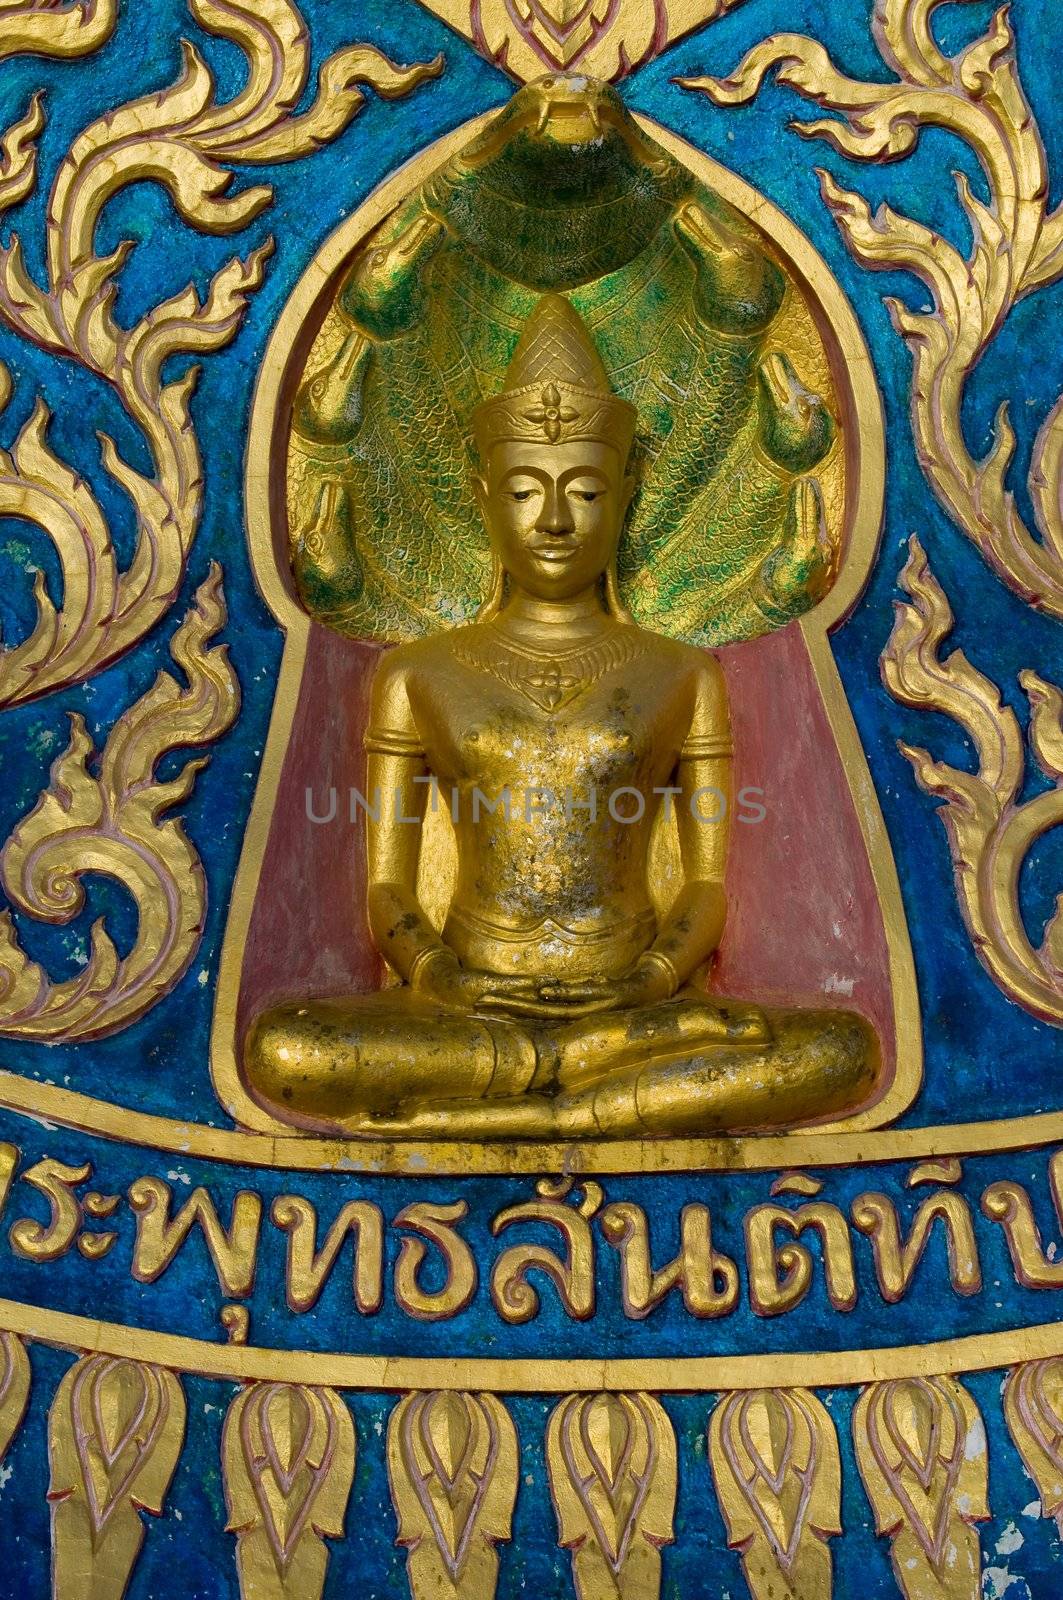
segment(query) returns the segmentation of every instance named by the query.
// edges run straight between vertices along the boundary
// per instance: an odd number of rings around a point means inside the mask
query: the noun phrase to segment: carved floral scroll
[[[0,1036],[53,1041],[97,1037],[134,1021],[174,985],[188,968],[201,939],[207,888],[198,855],[179,820],[164,818],[164,813],[187,798],[205,759],[193,759],[168,781],[157,777],[157,765],[169,751],[215,741],[232,726],[239,706],[239,687],[224,645],[209,645],[226,620],[219,568],[213,568],[171,644],[171,653],[188,681],[184,689],[167,672],[115,723],[93,774],[94,746],[81,715],[72,715],[70,743],[53,765],[50,786],[14,830],[0,854],[0,873],[5,891],[17,908],[40,920],[66,924],[84,908],[83,873],[98,872],[115,879],[131,893],[139,920],[133,949],[121,957],[101,922],[94,926],[89,959],[76,977],[54,983],[20,947],[9,912],[0,915]]]
[[[117,16],[118,0],[67,0],[59,5],[53,0],[3,0],[0,10],[0,61],[23,53],[53,58],[79,57],[91,53],[105,43],[113,31]]]
[[[805,138],[820,138],[854,161],[897,161],[914,151],[923,128],[940,127],[962,139],[978,159],[988,189],[989,204],[979,198],[964,175],[957,175],[959,198],[973,237],[968,258],[935,230],[884,205],[873,216],[865,199],[821,172],[822,193],[856,259],[873,270],[909,270],[926,286],[933,300],[933,310],[914,312],[892,297],[885,301],[893,321],[914,356],[911,413],[919,462],[940,502],[1003,580],[1023,599],[1055,616],[1063,616],[1063,398],[1053,407],[1037,438],[1028,485],[1038,530],[1028,529],[1006,481],[1017,443],[1005,403],[997,411],[994,444],[983,460],[973,456],[963,433],[962,407],[970,377],[1018,300],[1063,276],[1063,207],[1049,213],[1047,164],[1039,129],[1020,80],[1007,8],[998,8],[986,33],[949,58],[934,41],[933,17],[946,0],[875,0],[871,30],[894,81],[865,83],[840,73],[821,44],[803,35],[780,33],[757,45],[730,76],[686,78],[683,86],[705,92],[718,106],[748,104],[774,68],[780,82],[842,116],[793,124]]]
[[[948,836],[960,906],[978,958],[1003,993],[1048,1022],[1063,1023],[1063,896],[1037,948],[1024,926],[1019,899],[1019,876],[1032,848],[1046,832],[1063,821],[1063,693],[1031,670],[1019,675],[1030,706],[1028,741],[1031,754],[1050,785],[1026,800],[1020,798],[1028,763],[1018,716],[1001,700],[1000,691],[957,650],[942,659],[939,651],[954,622],[947,598],[930,570],[919,540],[912,539],[910,557],[899,581],[911,600],[898,605],[895,627],[882,659],[883,678],[892,695],[907,706],[941,712],[953,718],[972,740],[979,767],[975,774],[933,760],[927,751],[901,744],[923,791],[945,801],[938,813]]]
[[[47,211],[47,283],[43,287],[30,275],[17,233],[0,248],[0,317],[17,333],[106,379],[145,438],[155,469],[150,479],[122,458],[110,437],[100,436],[104,466],[131,498],[137,518],[137,545],[130,566],[120,571],[107,525],[88,488],[46,448],[47,412],[42,402],[14,454],[0,469],[0,510],[35,522],[55,545],[63,576],[63,604],[57,609],[42,578],[36,584],[37,621],[27,638],[0,654],[0,705],[24,701],[88,677],[138,643],[174,602],[201,516],[204,479],[190,407],[198,369],[163,378],[171,358],[218,351],[236,335],[250,295],[261,283],[270,241],[217,271],[202,302],[191,286],[157,306],[132,328],[120,327],[113,310],[119,273],[132,247],[128,242],[100,257],[94,243],[107,202],[129,184],[150,180],[164,186],[184,221],[205,234],[231,234],[245,228],[273,199],[268,183],[230,192],[234,166],[297,160],[338,136],[365,103],[363,84],[390,98],[405,94],[441,69],[441,60],[401,70],[369,46],[350,46],[324,62],[314,103],[297,113],[309,72],[309,39],[293,0],[191,0],[192,13],[204,29],[235,44],[247,60],[248,80],[231,102],[218,103],[214,76],[196,46],[185,41],[183,72],[175,84],[107,112],[78,136],[55,176]],[[0,206],[23,199],[34,183],[35,138],[43,123],[39,100],[7,133],[0,150]],[[0,55],[17,47],[31,19],[40,27],[45,18],[0,8]],[[55,36],[90,49],[102,29],[71,35],[76,13],[49,10],[64,25]]]

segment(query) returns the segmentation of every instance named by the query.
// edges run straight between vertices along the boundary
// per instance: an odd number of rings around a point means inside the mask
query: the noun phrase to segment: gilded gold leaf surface
[[[99,872],[120,882],[132,896],[139,919],[134,947],[122,958],[100,923],[94,927],[89,962],[75,978],[55,983],[21,950],[9,912],[0,917],[0,1036],[64,1041],[99,1036],[131,1022],[164,995],[184,973],[200,942],[207,891],[199,858],[180,821],[163,817],[166,811],[188,798],[203,759],[189,761],[175,777],[162,781],[155,772],[167,751],[213,742],[231,727],[239,708],[239,686],[225,646],[208,644],[226,621],[220,570],[216,566],[197,594],[196,603],[173,638],[170,652],[188,680],[184,689],[166,672],[114,725],[93,773],[94,747],[80,714],[71,715],[71,742],[53,766],[51,784],[9,837],[0,859],[4,889],[17,908],[47,922],[66,923],[84,907],[83,873]]]
[[[1042,1515],[1053,1517],[1058,1527],[1063,1521],[1063,1361],[1052,1357],[1024,1363],[1010,1372],[1003,1390],[1005,1420],[1027,1472],[1037,1486]]]
[[[661,1546],[672,1542],[677,1480],[676,1441],[669,1418],[658,1400],[648,1394],[602,1393],[565,1397],[550,1416],[547,1433],[547,1463],[561,1546],[571,1550],[576,1600],[657,1600],[661,1583]]]
[[[857,1462],[880,1535],[889,1537],[894,1575],[905,1600],[978,1600],[982,1593],[981,1553],[976,1523],[987,1519],[988,1456],[984,1424],[970,1393],[952,1377],[897,1379],[871,1385],[860,1397],[853,1412],[853,1437]]]
[[[841,1532],[841,1467],[835,1428],[823,1404],[808,1389],[747,1391],[724,1396],[711,1417],[709,1433],[709,1453],[713,1476],[731,1547],[740,1550],[744,1572],[754,1600],[831,1600],[832,1562],[828,1540]]]
[[[674,40],[732,10],[742,0],[420,0],[423,5],[474,44],[481,53],[520,80],[529,81],[551,71],[581,72],[612,81],[655,57]]]
[[[398,1402],[389,1420],[387,1440],[388,1474],[398,1522],[398,1542],[408,1548],[407,1577],[414,1600],[494,1600],[500,1561],[495,1545],[510,1538],[518,1481],[519,1451],[516,1430],[502,1402],[496,1396],[449,1391],[408,1394]]]
[[[77,57],[91,53],[105,43],[113,31],[117,16],[118,0],[70,0],[59,5],[52,0],[0,0],[0,61],[23,53],[55,58]]]
[[[967,258],[938,232],[884,204],[873,216],[865,199],[821,173],[822,192],[854,256],[869,269],[905,269],[920,279],[932,296],[933,310],[916,313],[892,296],[885,303],[913,358],[911,416],[920,463],[938,499],[1003,580],[1024,599],[1054,616],[1063,616],[1063,402],[1052,409],[1035,444],[1030,481],[1037,531],[1027,528],[1007,480],[1016,449],[1006,403],[998,408],[993,446],[982,460],[972,455],[963,432],[962,407],[971,376],[1008,314],[1021,298],[1063,275],[1063,208],[1048,211],[1049,182],[1043,142],[1020,79],[1007,7],[997,10],[986,34],[948,58],[932,37],[933,16],[947,0],[875,0],[873,32],[893,82],[855,81],[838,70],[821,44],[803,35],[780,33],[756,46],[729,77],[682,79],[686,87],[703,91],[718,105],[742,105],[753,98],[772,69],[784,84],[842,116],[795,124],[797,133],[824,139],[845,156],[860,161],[893,161],[912,152],[924,127],[940,127],[962,139],[976,155],[988,186],[989,204],[978,198],[962,173],[957,179],[959,198],[973,237]]]
[[[29,1398],[31,1383],[31,1372],[28,1351],[22,1340],[14,1333],[3,1331],[0,1335],[0,1436],[0,1462],[4,1458],[24,1418]]]

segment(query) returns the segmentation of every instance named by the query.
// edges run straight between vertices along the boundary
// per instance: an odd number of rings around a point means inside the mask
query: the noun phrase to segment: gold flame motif
[[[842,116],[793,125],[802,136],[822,138],[843,155],[859,161],[897,160],[915,150],[923,127],[940,127],[964,140],[978,160],[990,195],[988,206],[973,191],[964,174],[956,174],[959,198],[973,237],[968,259],[935,230],[884,205],[873,216],[863,196],[843,189],[826,173],[820,173],[823,196],[856,260],[874,270],[908,270],[932,295],[933,310],[914,312],[892,297],[885,304],[913,356],[911,415],[919,459],[937,499],[1003,580],[1027,602],[1057,617],[1063,616],[1063,397],[1049,412],[1034,448],[1029,485],[1039,538],[1026,527],[1006,480],[1017,442],[1004,403],[997,411],[994,444],[984,459],[973,458],[963,433],[962,406],[970,377],[1017,301],[1063,277],[1063,206],[1048,212],[1049,181],[1044,146],[1019,75],[1007,6],[997,9],[987,32],[950,58],[940,50],[933,35],[933,16],[947,0],[876,0],[874,38],[895,82],[861,82],[838,71],[821,43],[802,35],[779,33],[757,45],[729,77],[680,79],[686,88],[704,91],[716,105],[746,105],[774,67],[779,81]]]
[[[1063,693],[1031,670],[1018,677],[1030,705],[1028,746],[1051,786],[1027,801],[1019,800],[1027,769],[1023,736],[1017,716],[1002,700],[998,689],[957,650],[942,659],[939,649],[953,626],[953,613],[915,537],[900,581],[911,602],[897,605],[895,627],[882,659],[882,677],[891,694],[904,705],[946,713],[962,727],[974,746],[979,771],[970,773],[933,760],[927,751],[901,744],[923,791],[946,802],[938,812],[948,838],[961,910],[979,960],[1001,990],[1031,1013],[1056,1025],[1063,1023],[1063,895],[1036,949],[1023,924],[1018,892],[1021,869],[1039,838],[1063,821]]]
[[[54,0],[2,0],[0,7],[0,61],[25,53],[60,59],[83,56],[101,47],[111,36],[116,21],[118,0],[72,0],[59,4]]]
[[[84,907],[81,875],[100,871],[127,887],[136,905],[139,923],[134,947],[122,958],[100,922],[94,926],[90,958],[77,977],[54,984],[20,948],[9,913],[0,914],[0,1036],[55,1041],[97,1037],[129,1024],[169,991],[185,972],[200,942],[207,890],[199,858],[179,820],[160,820],[164,812],[187,798],[205,759],[190,760],[178,775],[164,782],[156,778],[157,765],[168,751],[216,740],[233,725],[239,706],[239,686],[224,645],[206,646],[226,620],[220,569],[214,566],[171,644],[171,654],[188,679],[184,689],[167,672],[115,723],[100,757],[98,777],[88,770],[94,747],[81,715],[72,715],[70,744],[53,765],[50,787],[11,834],[0,857],[3,888],[18,908],[41,920],[66,924]]]
[[[493,1396],[449,1391],[407,1394],[396,1406],[389,1421],[387,1447],[389,1479],[399,1525],[398,1542],[408,1548],[407,1576],[415,1600],[493,1600],[498,1580],[497,1542],[509,1540],[518,1480],[518,1446],[515,1428],[500,1400]]]
[[[150,1364],[99,1354],[83,1357],[66,1374],[57,1391],[49,1416],[54,1590],[58,1596],[91,1595],[93,1600],[121,1600],[146,1536],[141,1510],[160,1516],[184,1440],[186,1407],[181,1385],[172,1371]]]
[[[227,1414],[223,1432],[222,1457],[229,1531],[237,1535],[237,1563],[242,1597],[258,1600],[320,1600],[329,1561],[325,1537],[340,1538],[353,1479],[356,1449],[354,1424],[344,1401],[332,1390],[277,1382],[252,1385],[236,1397]]]
[[[101,435],[104,467],[131,498],[137,521],[137,545],[130,567],[120,572],[108,527],[89,489],[46,448],[47,410],[40,404],[12,459],[0,459],[0,513],[27,517],[52,539],[63,575],[63,605],[57,610],[40,575],[35,586],[37,621],[28,638],[0,654],[0,705],[25,701],[90,676],[137,644],[170,608],[179,589],[203,508],[202,468],[190,408],[197,368],[164,382],[163,369],[172,357],[221,350],[236,335],[250,295],[260,284],[271,241],[219,269],[202,303],[192,286],[155,307],[131,330],[119,326],[113,312],[119,273],[133,247],[127,242],[103,257],[93,247],[104,208],[123,187],[148,180],[164,186],[185,223],[207,234],[228,234],[244,228],[272,202],[272,189],[264,183],[229,194],[233,166],[297,160],[337,137],[364,105],[363,85],[389,98],[404,95],[441,69],[441,61],[400,69],[369,46],[350,45],[322,65],[317,97],[306,112],[292,113],[309,77],[310,45],[304,22],[292,0],[191,0],[192,13],[204,29],[235,44],[248,61],[247,83],[228,104],[217,103],[215,80],[196,46],[184,41],[182,75],[172,87],[110,110],[80,133],[55,177],[47,213],[47,285],[42,288],[27,270],[18,234],[0,248],[0,317],[16,333],[106,379],[145,438],[156,474],[149,479],[121,458],[112,439]],[[0,56],[29,48],[55,54],[82,53],[103,41],[114,22],[114,0],[106,5],[61,10],[49,5],[0,7]],[[35,142],[44,120],[37,97],[0,142],[0,209],[25,197],[35,182]]]
[[[827,1540],[842,1532],[840,1507],[841,1473],[838,1445],[833,1423],[821,1402],[807,1389],[756,1390],[725,1395],[713,1413],[709,1430],[709,1450],[712,1472],[731,1547],[740,1549],[745,1577],[755,1600],[803,1600],[812,1595],[828,1600],[832,1584],[832,1560]]]

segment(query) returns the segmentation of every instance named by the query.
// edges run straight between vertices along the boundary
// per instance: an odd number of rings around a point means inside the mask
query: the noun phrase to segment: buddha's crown
[[[625,461],[634,437],[637,415],[635,408],[613,393],[606,370],[590,333],[579,314],[562,295],[549,294],[540,299],[525,324],[507,372],[503,392],[475,407],[472,420],[477,446],[484,463],[491,444],[503,441],[560,444],[575,440],[594,440],[614,445]]]

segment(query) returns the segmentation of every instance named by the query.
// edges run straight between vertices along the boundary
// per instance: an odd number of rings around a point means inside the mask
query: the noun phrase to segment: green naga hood
[[[640,624],[705,645],[757,636],[809,608],[828,586],[835,562],[817,479],[808,475],[831,451],[835,430],[825,402],[805,387],[771,334],[789,292],[786,278],[747,221],[646,136],[613,89],[588,79],[561,77],[527,85],[469,145],[413,192],[360,249],[312,352],[294,410],[289,472],[292,563],[301,597],[312,615],[350,635],[403,639],[472,618],[489,587],[490,555],[472,492],[471,412],[500,386],[521,328],[542,292],[566,292],[593,333],[615,390],[638,408],[639,424],[633,459],[639,485],[617,559],[622,595]]]

